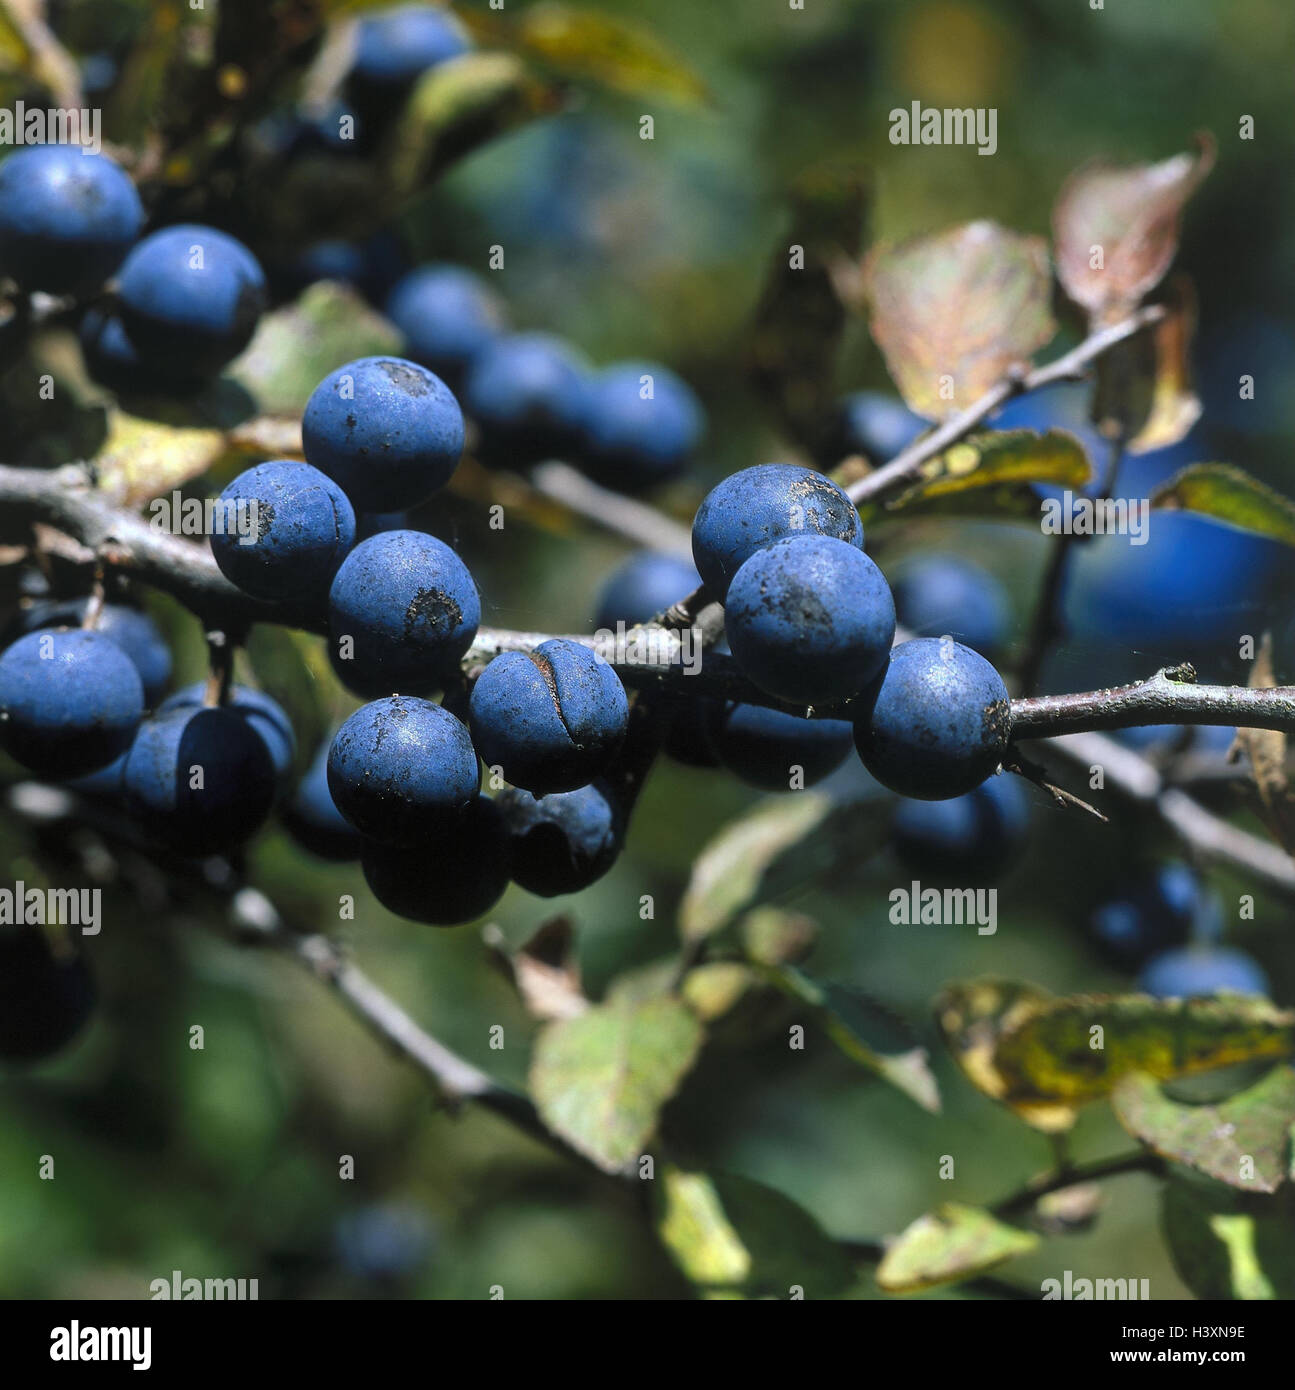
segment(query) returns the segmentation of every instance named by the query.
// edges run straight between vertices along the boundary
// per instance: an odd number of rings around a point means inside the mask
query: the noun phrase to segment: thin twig
[[[1148,305],[1118,323],[1094,333],[1069,352],[1044,366],[1006,378],[989,389],[982,397],[929,434],[918,439],[888,463],[847,487],[846,492],[856,504],[876,497],[915,478],[923,464],[950,448],[1011,398],[1060,382],[1080,378],[1091,364],[1110,349],[1166,316],[1164,306]]]
[[[599,486],[569,465],[558,461],[550,461],[538,465],[530,471],[529,482],[536,492],[637,545],[691,561],[692,555],[690,530],[650,505]]]

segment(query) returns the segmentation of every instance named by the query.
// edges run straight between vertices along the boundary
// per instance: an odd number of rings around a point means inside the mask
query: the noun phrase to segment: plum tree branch
[[[566,463],[551,461],[542,463],[530,470],[528,480],[534,491],[635,544],[692,562],[691,531],[651,505],[600,486]]]
[[[970,405],[930,433],[919,438],[884,465],[845,488],[854,503],[873,500],[881,494],[914,479],[922,465],[955,444],[1010,399],[1058,382],[1078,379],[1091,364],[1115,346],[1162,319],[1167,311],[1162,305],[1147,305],[1119,322],[1089,335],[1071,351],[1045,365],[1003,379]]]

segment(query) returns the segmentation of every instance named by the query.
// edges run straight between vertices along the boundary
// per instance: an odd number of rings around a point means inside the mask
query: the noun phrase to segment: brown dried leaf
[[[871,331],[885,357],[890,375],[910,408],[929,419],[944,420],[968,406],[1009,373],[1024,366],[1056,331],[1050,308],[1050,272],[1044,239],[1015,233],[989,221],[978,221],[872,253],[864,269],[871,309]]]
[[[582,992],[581,974],[574,944],[574,928],[570,917],[558,916],[543,923],[525,944],[515,951],[509,948],[501,932],[493,927],[487,929],[485,939],[495,962],[512,981],[527,1009],[533,1017],[544,1019],[572,1018],[586,1011],[590,1004]]]
[[[1100,162],[1089,163],[1072,174],[1060,192],[1053,210],[1054,244],[1058,276],[1068,295],[1096,322],[1112,322],[1126,315],[1163,279],[1177,251],[1181,213],[1186,202],[1213,166],[1216,144],[1206,132],[1197,136],[1197,154],[1181,154],[1159,163],[1117,167]]]

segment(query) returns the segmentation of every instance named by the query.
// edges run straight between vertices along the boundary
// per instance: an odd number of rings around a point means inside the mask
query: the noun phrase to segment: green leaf
[[[974,1276],[1038,1246],[1038,1236],[1004,1223],[983,1209],[947,1202],[913,1222],[889,1247],[876,1273],[877,1284],[888,1293],[915,1292]]]
[[[530,1073],[530,1089],[544,1122],[556,1133],[609,1174],[625,1172],[635,1163],[656,1127],[661,1109],[695,1061],[704,1034],[700,1022],[681,1002],[672,998],[655,998],[638,1003],[620,1002],[597,1006],[580,1015],[548,1024],[537,1037]]]
[[[385,190],[395,199],[405,198],[434,180],[449,165],[498,136],[534,118],[558,109],[558,95],[535,78],[517,55],[496,51],[468,53],[437,65],[420,77],[380,155]]]
[[[799,1290],[804,1298],[828,1298],[840,1294],[857,1282],[854,1266],[847,1253],[826,1235],[810,1215],[788,1197],[753,1180],[732,1175],[689,1172],[668,1165],[660,1175],[657,1191],[657,1230],[685,1278],[710,1295],[787,1298]]]
[[[524,10],[514,41],[560,76],[593,82],[626,95],[663,96],[685,106],[697,106],[709,100],[706,84],[682,56],[657,37],[656,28],[584,8],[548,0]]]
[[[254,396],[263,414],[300,417],[307,401],[322,378],[357,357],[396,354],[402,346],[399,334],[350,287],[334,282],[319,282],[308,288],[296,302],[264,316],[251,343],[228,372]]]
[[[886,512],[902,509],[938,510],[939,502],[985,489],[1043,483],[1079,489],[1092,478],[1091,464],[1079,439],[1063,430],[1050,430],[1042,435],[1030,430],[988,431],[970,436],[923,465],[920,482],[885,505]],[[1029,494],[1030,513],[1037,518],[1040,505],[1038,497]]]
[[[1160,1084],[1145,1074],[1135,1073],[1124,1078],[1112,1092],[1112,1104],[1118,1120],[1131,1135],[1157,1152],[1239,1190],[1273,1192],[1284,1182],[1289,1169],[1290,1125],[1295,1114],[1295,1070],[1285,1064],[1272,1069],[1260,1081],[1227,1099],[1211,1104],[1185,1104],[1166,1095]],[[1253,1164],[1253,1177],[1242,1177],[1243,1163]]]
[[[989,221],[977,221],[873,253],[863,272],[871,308],[871,329],[892,378],[910,408],[928,419],[943,420],[972,404],[1009,372],[1025,363],[1054,336],[1056,326],[1050,310],[1051,277],[1046,244],[1042,238],[1017,234]]]
[[[745,914],[740,926],[743,951],[751,961],[769,965],[779,965],[801,959],[812,950],[818,935],[818,925],[811,917],[767,904]]]
[[[753,967],[765,981],[812,1009],[816,1022],[841,1051],[901,1091],[927,1111],[938,1114],[941,1108],[938,1086],[929,1068],[927,1049],[913,1045],[907,1029],[894,1015],[863,995],[838,984],[816,981],[790,965]]]
[[[833,809],[833,801],[824,794],[806,791],[762,802],[752,812],[724,827],[698,856],[680,908],[679,927],[685,941],[699,940],[720,930],[757,897],[766,874],[778,858],[814,832]]]
[[[1162,1226],[1177,1274],[1199,1298],[1214,1300],[1289,1300],[1295,1297],[1295,1249],[1289,1235],[1295,1224],[1295,1187],[1287,1185],[1277,1197],[1248,1196],[1214,1183],[1176,1176],[1165,1184],[1162,1196]]]
[[[714,1021],[728,1013],[757,980],[750,967],[740,962],[714,961],[697,966],[690,970],[684,978],[681,989],[683,999],[699,1018],[706,1022]]]
[[[1295,503],[1236,466],[1218,463],[1202,463],[1187,467],[1166,482],[1151,495],[1151,505],[1156,508],[1189,510],[1239,529],[1295,546]]]

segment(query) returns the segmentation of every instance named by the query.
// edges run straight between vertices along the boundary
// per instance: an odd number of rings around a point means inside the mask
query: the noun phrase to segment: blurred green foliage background
[[[415,256],[484,268],[491,244],[507,248],[498,283],[519,324],[564,334],[596,360],[659,357],[696,387],[711,417],[702,465],[663,502],[685,520],[711,479],[790,452],[745,374],[748,330],[770,259],[785,254],[787,185],[809,164],[849,160],[869,173],[873,239],[890,239],[981,216],[1046,236],[1051,202],[1067,172],[1095,155],[1126,162],[1167,157],[1205,127],[1220,139],[1219,166],[1189,207],[1180,259],[1201,297],[1198,357],[1207,404],[1245,369],[1265,383],[1251,428],[1222,413],[1209,447],[1291,492],[1288,437],[1295,420],[1295,261],[1289,73],[1273,56],[1295,46],[1295,10],[1283,0],[1111,0],[1102,11],[1071,0],[808,0],[801,11],[780,0],[585,0],[587,6],[644,23],[699,70],[713,96],[701,109],[595,92],[465,159],[400,218]],[[285,962],[207,931],[226,909],[199,884],[171,884],[127,854],[104,862],[105,930],[88,947],[104,1000],[92,1027],[64,1058],[0,1080],[0,1296],[140,1297],[175,1268],[195,1276],[259,1278],[261,1297],[488,1297],[674,1297],[688,1294],[633,1200],[484,1115],[436,1113],[418,1076],[385,1052],[322,990]],[[1047,1164],[1047,1143],[970,1089],[937,1050],[945,1113],[927,1116],[812,1035],[807,1053],[786,1051],[788,1007],[774,1002],[716,1033],[665,1120],[672,1149],[696,1163],[751,1175],[793,1196],[835,1236],[871,1238],[896,1231],[939,1200],[992,1201]],[[1030,853],[1000,886],[999,931],[889,925],[886,892],[904,877],[883,846],[860,845],[850,864],[811,865],[779,899],[821,922],[813,970],[885,1001],[933,1044],[928,1002],[944,980],[989,973],[1032,979],[1057,992],[1127,987],[1092,956],[1080,933],[1086,911],[1127,867],[1176,853],[1159,831],[1112,800],[1109,827],[1062,812],[1036,793]],[[253,847],[247,873],[294,921],[337,933],[371,974],[444,1042],[513,1084],[524,1085],[532,1026],[506,982],[485,964],[479,929],[435,930],[395,920],[376,905],[355,868],[320,865],[273,827]],[[517,942],[557,910],[573,914],[589,991],[676,948],[673,914],[697,848],[757,796],[731,779],[662,762],[651,775],[621,862],[579,900],[546,902],[512,888],[490,918]],[[489,624],[561,632],[587,628],[593,592],[627,547],[581,522],[542,515],[487,533],[478,504],[462,496],[432,503],[418,521],[458,545],[477,579]],[[1027,1291],[1068,1267],[1078,1275],[1148,1277],[1155,1298],[1183,1295],[1157,1232],[1155,1184],[1135,1175],[1108,1184],[1109,1205],[1094,1229],[1016,1261],[1009,1277]],[[885,562],[926,545],[956,546],[1007,580],[1023,633],[1044,548],[1033,528],[928,523],[876,538]],[[912,103],[998,108],[998,153],[890,145],[888,112]],[[1295,976],[1283,906],[1260,895],[1254,922],[1233,921],[1245,882],[1214,873],[1232,940],[1262,960],[1279,1002],[1295,1002]],[[0,880],[80,882],[87,840],[55,843],[6,811],[0,821]],[[1076,690],[1153,669],[1144,643],[1066,649],[1052,677]],[[261,674],[304,683],[297,718],[344,709],[315,662],[262,651]],[[840,360],[840,389],[887,386],[879,355],[855,322]],[[70,32],[130,31],[142,6],[68,3]],[[194,620],[156,599],[182,661],[177,681],[198,678],[205,658]],[[1103,1106],[1080,1121],[1077,1154],[1112,1153],[1128,1144]],[[359,1230],[380,1250],[407,1242],[402,1273],[383,1277]],[[1274,615],[1291,590],[1284,570],[1267,593]],[[356,921],[336,922],[340,894],[356,895]],[[1218,652],[1201,663],[1208,674],[1236,674]],[[956,1182],[937,1179],[943,1154],[957,1160]],[[656,920],[639,920],[640,895],[654,895]],[[1254,115],[1255,140],[1236,138],[1241,115]],[[43,1154],[55,1157],[55,1180],[36,1179]],[[355,1156],[355,1180],[339,1179],[340,1155]],[[188,1049],[192,1024],[206,1029],[205,1050]],[[655,116],[655,139],[638,138],[643,113]],[[504,1050],[487,1045],[492,1026],[504,1027]]]

